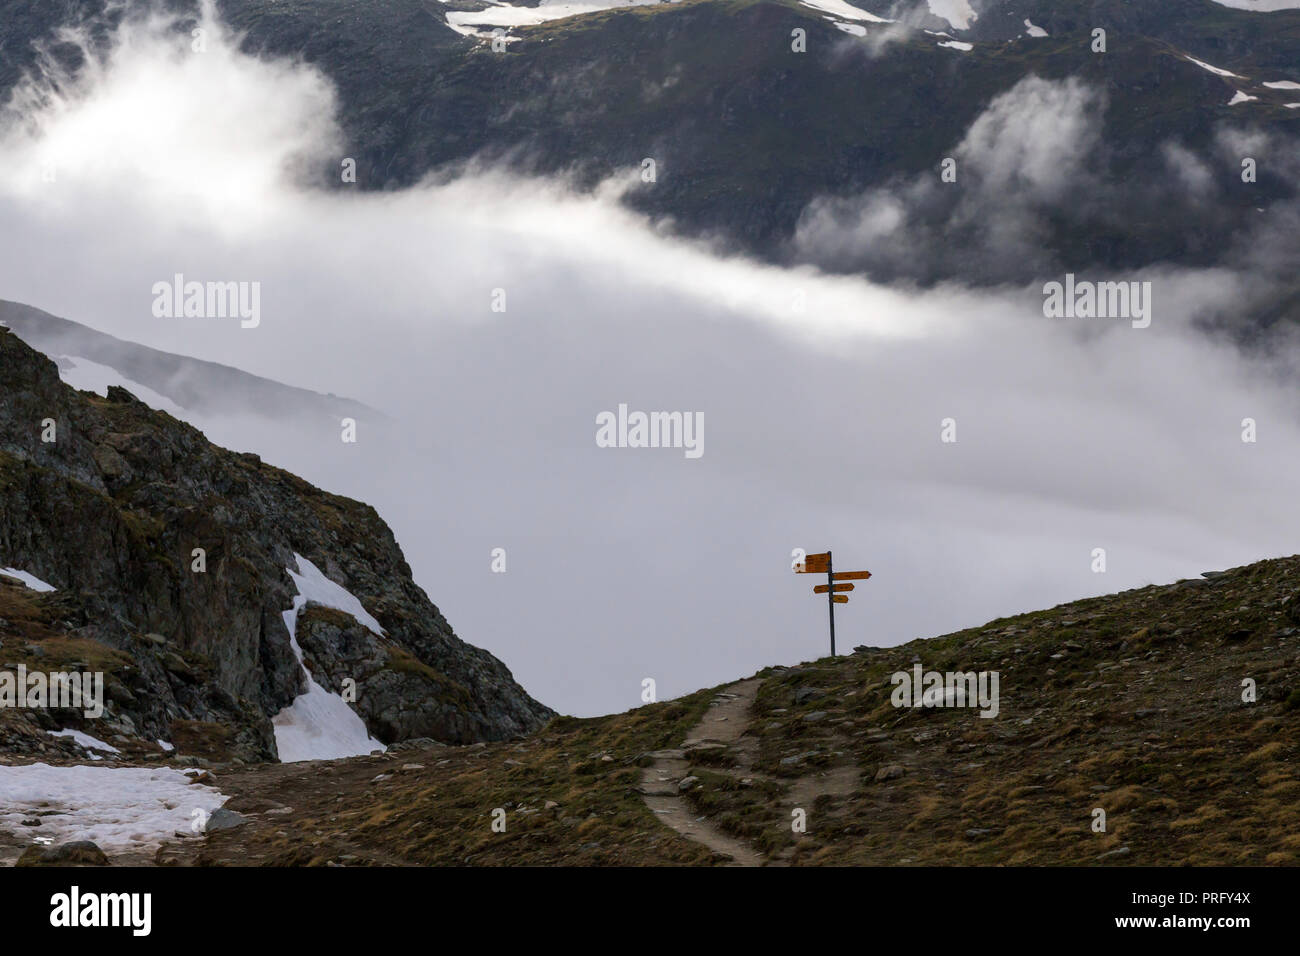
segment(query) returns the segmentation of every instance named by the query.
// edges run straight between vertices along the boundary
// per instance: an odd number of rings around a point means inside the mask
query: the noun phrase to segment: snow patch
[[[880,17],[853,6],[843,0],[800,0],[802,5],[852,21],[882,23],[891,23],[895,21]]]
[[[156,742],[160,748],[167,752],[171,752],[175,750],[175,748],[173,744],[158,738]]]
[[[950,48],[968,52],[973,51],[973,45],[969,43],[960,41],[953,40],[949,41],[938,42],[938,46]]]
[[[183,409],[166,397],[121,375],[116,369],[75,356],[60,355],[56,359],[61,380],[72,387],[84,391],[90,391],[106,398],[109,386],[118,386],[124,388],[151,407],[180,418],[184,415]]]
[[[935,16],[945,20],[954,28],[962,30],[968,29],[972,21],[979,19],[968,0],[927,0],[930,12]]]
[[[84,732],[72,729],[66,729],[58,731],[49,731],[50,736],[61,737],[69,737],[80,746],[88,750],[97,750],[117,754],[120,750]]]
[[[1235,73],[1219,68],[1188,55],[1186,59],[1191,62],[1210,72],[1223,77],[1234,78],[1243,78]]]
[[[1293,9],[1300,9],[1300,0],[1212,0],[1223,6],[1235,9],[1253,12],[1270,12]]]
[[[860,37],[866,37],[866,28],[859,24],[853,24],[832,20],[834,26],[844,32]]]
[[[20,581],[29,589],[43,593],[55,592],[57,589],[26,571],[12,568],[1,568],[0,575]]]
[[[570,0],[564,3],[553,0],[542,0],[536,7],[516,7],[506,3],[496,3],[492,6],[478,11],[450,11],[445,14],[447,25],[456,32],[468,36],[491,37],[493,28],[505,28],[537,25],[552,20],[598,12],[610,9],[655,5],[661,0],[615,0],[611,3],[604,0]]]
[[[1285,90],[1300,90],[1300,83],[1292,81],[1276,81],[1272,82],[1264,82],[1263,86],[1270,89]]]
[[[1228,104],[1230,106],[1245,102],[1253,101],[1258,99],[1258,97],[1250,95],[1238,90]]]
[[[195,809],[207,814],[221,806],[227,798],[214,788],[191,783],[185,775],[169,768],[54,766],[38,763],[33,765],[0,767],[0,828],[12,834],[53,838],[54,844],[89,839],[105,850],[143,850],[158,847],[178,830],[190,832]],[[40,828],[24,827],[21,822],[43,812]]]
[[[291,638],[291,647],[306,678],[308,690],[273,717],[273,727],[281,762],[349,757],[385,750],[385,746],[370,736],[364,722],[339,695],[331,692],[315,681],[303,662],[303,654],[296,638],[296,623],[299,612],[309,602],[347,613],[378,636],[385,636],[385,631],[355,596],[328,578],[310,561],[295,553],[294,558],[299,570],[286,569],[298,591],[291,608],[282,614]]]
[[[1027,30],[1027,36],[1038,38],[1049,36],[1046,30],[1033,24],[1027,17],[1023,22]]]

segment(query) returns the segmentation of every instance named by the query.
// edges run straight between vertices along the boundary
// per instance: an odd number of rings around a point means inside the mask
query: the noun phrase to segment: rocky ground
[[[747,681],[596,719],[561,718],[519,740],[458,746],[413,740],[383,755],[305,764],[240,766],[208,763],[235,825],[201,837],[184,834],[155,853],[154,862],[170,865],[681,865],[766,864],[1290,865],[1300,856],[1297,757],[1300,722],[1300,556],[1007,618],[947,636],[764,671]],[[965,708],[908,709],[892,706],[890,675],[917,662],[926,670],[997,670],[1000,674],[999,714],[991,719]],[[1255,700],[1243,700],[1246,680],[1254,682]],[[795,811],[802,811],[806,832],[794,830]],[[1098,809],[1105,812],[1105,831],[1094,829]]]
[[[520,688],[502,661],[462,640],[417,584],[391,531],[371,506],[324,492],[252,455],[233,453],[209,443],[199,431],[113,387],[105,398],[65,386],[54,363],[0,326],[0,565],[27,571],[57,590],[40,594],[8,579],[0,583],[0,668],[104,672],[109,701],[106,715],[84,726],[75,712],[19,711],[0,719],[0,753],[42,753],[43,731],[68,728],[150,744],[180,735],[204,739],[197,753],[216,760],[276,758],[271,719],[306,689],[303,669],[292,652],[283,616],[298,592],[288,573],[301,554],[368,608],[384,631],[382,638],[344,616],[313,607],[298,618],[298,638],[315,680],[336,694],[350,678],[369,733],[386,743],[422,736],[453,743],[510,738],[539,728],[553,713]]]

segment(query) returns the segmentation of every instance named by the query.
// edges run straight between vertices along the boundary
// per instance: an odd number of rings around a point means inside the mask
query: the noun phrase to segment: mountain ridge
[[[177,723],[198,722],[229,742],[227,759],[265,760],[275,756],[270,720],[305,690],[305,676],[292,651],[282,615],[293,604],[294,588],[287,572],[299,553],[356,596],[388,632],[381,639],[350,616],[309,607],[296,628],[312,676],[337,695],[348,677],[356,683],[355,710],[384,743],[418,736],[457,742],[510,737],[542,725],[554,713],[528,696],[496,657],[462,642],[415,582],[391,531],[371,506],[325,492],[250,455],[226,451],[208,443],[197,429],[144,405],[123,388],[109,387],[106,399],[62,384],[54,363],[22,342],[11,330],[0,330],[0,564],[32,573],[58,590],[40,595],[8,580],[0,583],[14,612],[4,621],[31,619],[44,639],[16,641],[6,632],[1,656],[6,663],[53,671],[93,657],[107,673],[110,701],[103,727],[140,745],[171,737]],[[76,715],[9,711],[5,717],[27,723],[8,743],[22,750],[33,740],[31,720],[45,726]]]
[[[111,367],[125,378],[168,398],[186,410],[205,415],[267,415],[270,408],[276,416],[306,414],[337,419],[348,417],[388,418],[385,414],[353,399],[312,391],[258,376],[229,365],[164,351],[111,335],[29,305],[0,299],[0,325],[7,325],[35,349],[57,360],[61,356],[86,359]]]

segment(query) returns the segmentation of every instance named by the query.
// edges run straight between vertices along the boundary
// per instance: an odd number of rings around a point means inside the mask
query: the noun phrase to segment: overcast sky
[[[295,184],[293,160],[350,155],[335,126],[330,84],[307,67],[243,58],[214,30],[202,55],[160,29],[136,26],[111,59],[82,82],[11,119],[0,140],[0,294],[135,341],[366,402],[395,416],[394,424],[362,421],[357,445],[343,445],[332,424],[267,419],[199,422],[218,443],[258,454],[330,490],[371,502],[392,525],[420,583],[463,638],[499,655],[534,696],[563,712],[587,715],[638,706],[642,678],[655,678],[661,698],[827,653],[826,605],[789,566],[792,549],[834,550],[836,567],[874,572],[837,611],[839,646],[898,643],[1089,595],[1156,583],[1295,551],[1298,428],[1286,370],[1251,362],[1187,328],[1197,310],[1239,302],[1240,279],[1225,271],[1105,277],[1152,281],[1154,310],[1149,329],[1118,319],[1044,319],[1041,288],[915,292],[758,264],[664,236],[618,206],[617,191],[638,186],[635,169],[596,196],[577,196],[561,181],[520,180],[489,170],[399,193],[323,192]],[[1050,156],[1088,138],[1095,101],[1085,90],[1039,82],[999,102],[965,146],[972,164],[1061,196],[1078,170]],[[255,330],[231,320],[154,318],[151,287],[179,272],[193,279],[261,282],[263,320]],[[689,460],[680,449],[597,448],[596,416],[623,403],[635,410],[704,413],[703,457]],[[836,242],[825,223],[810,217],[806,241]],[[1258,442],[1241,442],[1242,418],[1257,420]],[[492,573],[492,548],[506,549],[507,573]],[[940,442],[942,419],[955,418],[957,442]],[[1093,548],[1106,548],[1107,572],[1093,573]],[[490,311],[494,288],[506,290],[506,312]]]

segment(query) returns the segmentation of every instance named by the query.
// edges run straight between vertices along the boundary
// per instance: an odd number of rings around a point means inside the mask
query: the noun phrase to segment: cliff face
[[[316,682],[335,692],[356,681],[355,709],[381,742],[424,736],[453,743],[503,739],[539,728],[554,714],[526,694],[496,657],[464,643],[417,585],[388,525],[367,505],[327,493],[256,458],[215,447],[197,430],[145,405],[123,389],[110,389],[106,399],[63,385],[54,363],[0,328],[0,566],[28,571],[59,589],[49,596],[3,584],[13,611],[0,622],[0,667],[22,663],[48,671],[94,659],[107,673],[109,712],[84,728],[95,736],[170,740],[195,728],[222,741],[230,754],[250,759],[275,757],[271,718],[307,688],[282,615],[298,593],[287,572],[300,554],[358,599],[386,632],[380,638],[345,613],[309,605],[297,618],[298,641]],[[23,717],[48,724],[71,716],[32,711]],[[206,569],[195,570],[195,549],[203,549]],[[21,625],[42,620],[44,632]]]

